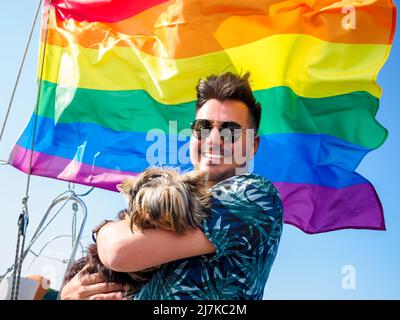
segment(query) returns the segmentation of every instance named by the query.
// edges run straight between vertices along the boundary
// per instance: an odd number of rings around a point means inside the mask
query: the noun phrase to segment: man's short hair
[[[227,100],[235,100],[243,102],[248,107],[250,118],[256,132],[258,131],[261,117],[261,105],[256,100],[251,89],[249,81],[250,74],[248,71],[243,75],[227,72],[225,73],[216,75],[214,74],[209,76],[205,79],[200,80],[196,88],[197,93],[196,112],[209,100],[214,99],[218,100],[219,102],[223,102]]]

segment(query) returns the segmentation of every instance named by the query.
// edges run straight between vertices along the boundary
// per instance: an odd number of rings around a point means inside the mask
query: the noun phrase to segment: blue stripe
[[[339,188],[369,182],[354,171],[361,159],[371,150],[328,135],[314,134],[285,133],[287,134],[273,134],[262,136],[260,147],[255,158],[254,172],[265,176],[272,181],[277,182],[307,183]],[[139,172],[148,167],[149,163],[146,159],[146,151],[149,147],[154,146],[155,140],[146,141],[146,133],[140,132],[127,132],[115,131],[95,124],[87,123],[55,124],[53,119],[39,116],[35,146],[35,151],[78,161],[90,165],[109,169],[135,172]],[[189,137],[178,140],[175,135],[165,136],[166,142],[166,148],[160,152],[166,154],[166,158],[158,163],[160,165],[178,161],[177,153],[181,147],[188,146]],[[17,143],[20,146],[30,149],[33,120],[33,116]],[[177,166],[186,171],[192,168],[190,163],[178,163]],[[186,153],[188,159],[188,147]]]

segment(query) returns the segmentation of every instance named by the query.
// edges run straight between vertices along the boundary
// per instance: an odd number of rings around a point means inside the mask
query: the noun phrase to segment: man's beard
[[[227,170],[223,170],[209,174],[207,178],[206,179],[208,180],[208,184],[210,187],[216,184],[233,176],[236,175],[236,168],[231,168]]]
[[[197,158],[196,160],[190,159],[195,163],[199,163],[197,169],[201,169],[203,161],[211,161],[207,166],[211,166],[211,170],[207,172],[207,176],[206,177],[208,186],[210,187],[216,184],[233,176],[243,174],[246,170],[246,160],[241,164],[236,164],[232,167],[232,162],[236,160],[234,157],[234,151],[230,149],[223,150],[220,146],[214,146],[214,148],[208,148],[202,149],[196,154]],[[224,158],[217,159],[215,164],[212,160],[204,160],[209,157],[204,158],[204,152],[213,153],[213,151],[223,156]],[[217,170],[212,170],[212,166],[218,166],[218,164],[223,166],[215,169]],[[228,165],[224,167],[224,163]]]

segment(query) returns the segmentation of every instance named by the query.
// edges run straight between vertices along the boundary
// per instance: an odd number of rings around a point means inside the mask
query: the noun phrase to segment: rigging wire
[[[35,107],[35,113],[34,111],[35,116],[33,132],[32,137],[32,141],[30,153],[29,164],[28,175],[26,189],[26,198],[29,194],[30,180],[32,172],[33,153],[34,151],[37,126],[38,118],[38,112],[42,91],[42,87],[43,81],[39,81],[38,92]],[[44,68],[45,56],[46,58],[47,41],[49,25],[50,15],[50,9],[52,4],[52,0],[50,0],[48,5],[47,12],[47,19],[45,25],[45,32],[43,42],[44,42],[43,46],[42,57],[40,64],[40,69],[39,80],[43,79]],[[41,2],[43,0],[38,0]]]
[[[33,154],[35,145],[36,132],[37,128],[39,103],[42,91],[42,81],[39,81],[38,93],[35,106],[34,119],[34,125],[31,144],[29,162],[28,173],[25,196],[22,201],[23,203],[23,208],[18,220],[18,232],[14,268],[12,283],[11,300],[18,300],[19,285],[23,260],[26,231],[29,220],[28,204],[30,183],[32,171]],[[48,30],[52,0],[50,0],[47,9],[47,19],[45,25],[44,44],[43,46],[42,57],[39,68],[40,72],[39,79],[43,79],[44,67],[44,63],[46,54]],[[33,28],[34,29],[39,11],[42,4],[42,0],[39,0],[38,7],[35,16]]]
[[[73,190],[68,190],[63,192],[56,196],[50,205],[46,212],[48,212],[51,207],[58,201],[62,199],[64,202],[48,223],[43,227],[37,227],[40,228],[40,232],[35,232],[35,233],[29,243],[26,250],[21,256],[18,260],[18,263],[23,260],[28,252],[30,252],[34,255],[37,255],[34,251],[30,249],[38,239],[40,236],[47,228],[65,206],[68,201],[76,201],[77,198],[72,198],[76,196]],[[11,271],[15,270],[15,263],[9,267],[4,274],[0,276],[0,281],[2,281]],[[82,251],[82,245],[81,241],[86,238],[92,235],[87,235],[81,239],[78,243]],[[88,192],[84,193],[87,195],[94,189],[92,188]],[[68,195],[64,200],[63,196],[69,193],[69,197]],[[75,239],[77,236],[75,234]],[[52,239],[51,241],[56,239]]]
[[[95,187],[90,188],[87,192],[78,195],[71,188],[54,199],[53,203],[58,199],[63,200],[59,197],[68,192],[71,194],[49,222],[44,227],[30,242],[28,246],[28,250],[24,250],[26,235],[26,231],[29,220],[28,203],[33,160],[33,153],[35,149],[36,135],[38,120],[38,113],[42,92],[42,81],[39,82],[34,112],[34,125],[32,131],[32,139],[30,148],[29,163],[27,173],[27,177],[25,195],[22,200],[22,212],[19,216],[18,221],[18,233],[14,264],[8,269],[4,275],[0,277],[0,281],[11,271],[13,271],[12,282],[11,300],[17,300],[18,296],[22,265],[24,259],[27,253],[32,252],[37,258],[37,256],[30,248],[31,246],[51,223],[71,198],[74,197],[73,209],[76,214],[77,202],[79,200],[82,207],[82,201],[78,197],[82,197],[88,195]],[[39,0],[38,4],[29,35],[24,51],[10,99],[6,112],[4,120],[1,126],[0,137],[0,143],[3,137],[12,107],[15,95],[20,79],[28,51],[43,1]],[[49,0],[48,4],[44,4],[43,13],[47,7],[47,11],[44,15],[46,18],[45,26],[44,41],[39,69],[39,80],[43,79],[45,58],[46,54],[48,33],[50,16],[50,10],[53,0]],[[0,159],[0,165],[9,165],[9,161]],[[72,237],[76,238],[76,227],[73,226],[73,233]],[[84,224],[86,220],[86,207],[83,202],[85,214],[83,224]],[[74,215],[73,224],[76,224],[76,215]],[[83,229],[83,225],[82,226],[78,236],[80,237]],[[73,250],[74,255],[76,251],[76,245]],[[82,250],[82,245],[79,240],[78,242]]]
[[[16,91],[20,78],[25,61],[30,43],[32,38],[33,34],[35,28],[42,3],[42,0],[39,0],[39,1],[34,18],[29,35],[24,51],[23,56],[21,60],[19,69],[17,75],[7,109],[5,117],[1,128],[0,137],[0,142],[1,142],[4,132],[9,116],[13,102]]]
[[[41,231],[31,242],[34,241],[36,241],[40,236],[46,229],[50,224],[57,216],[67,203],[71,199],[73,195],[71,194],[65,201],[61,207],[54,215],[49,222],[45,225]],[[61,197],[59,196],[53,200],[53,203],[59,198]],[[65,195],[65,192],[64,193]]]
[[[28,245],[29,249],[36,241],[49,225],[63,208],[70,199],[72,197],[72,193],[70,196],[61,207],[55,214],[49,223],[47,223],[41,232],[32,238]],[[10,266],[5,273],[1,276],[0,277],[0,281],[10,272],[14,270],[15,270],[15,266],[17,266],[22,263],[23,258],[24,260],[24,255],[22,254],[18,259],[16,256],[16,260],[13,265]],[[53,203],[67,193],[71,192],[69,190],[63,192],[57,196],[55,198],[52,202]]]
[[[59,235],[61,236],[57,236],[50,240],[45,243],[40,250],[39,253],[35,253],[32,249],[29,250],[35,257],[31,262],[26,271],[28,271],[31,267],[38,257],[43,257],[48,259],[57,261],[61,262],[65,264],[68,263],[68,259],[63,259],[46,256],[42,254],[43,250],[51,243],[56,240],[60,238],[67,237],[71,237],[71,235]],[[78,242],[80,247],[82,256],[83,256],[84,252],[84,248],[81,241]]]
[[[68,188],[70,192],[72,192],[75,196],[79,197],[83,197],[88,195],[89,194],[93,191],[95,187],[91,187],[88,191],[80,194],[77,194],[75,191],[75,183],[73,183],[69,182],[68,184]]]

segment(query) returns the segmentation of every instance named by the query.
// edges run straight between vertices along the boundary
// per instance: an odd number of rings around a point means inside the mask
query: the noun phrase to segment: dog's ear
[[[200,171],[194,171],[182,175],[182,180],[186,185],[190,191],[193,197],[193,201],[192,201],[188,212],[190,217],[194,222],[196,226],[200,226],[203,219],[208,217],[210,215],[211,201],[211,194],[207,185],[208,181],[208,174]]]
[[[116,185],[117,188],[124,196],[128,206],[127,214],[130,215],[133,210],[133,200],[138,190],[137,178],[135,177],[125,179],[121,184]]]
[[[119,183],[116,187],[119,191],[125,195],[130,195],[133,188],[135,184],[136,178],[134,177],[130,177],[132,178],[128,178],[124,179],[120,184]]]

